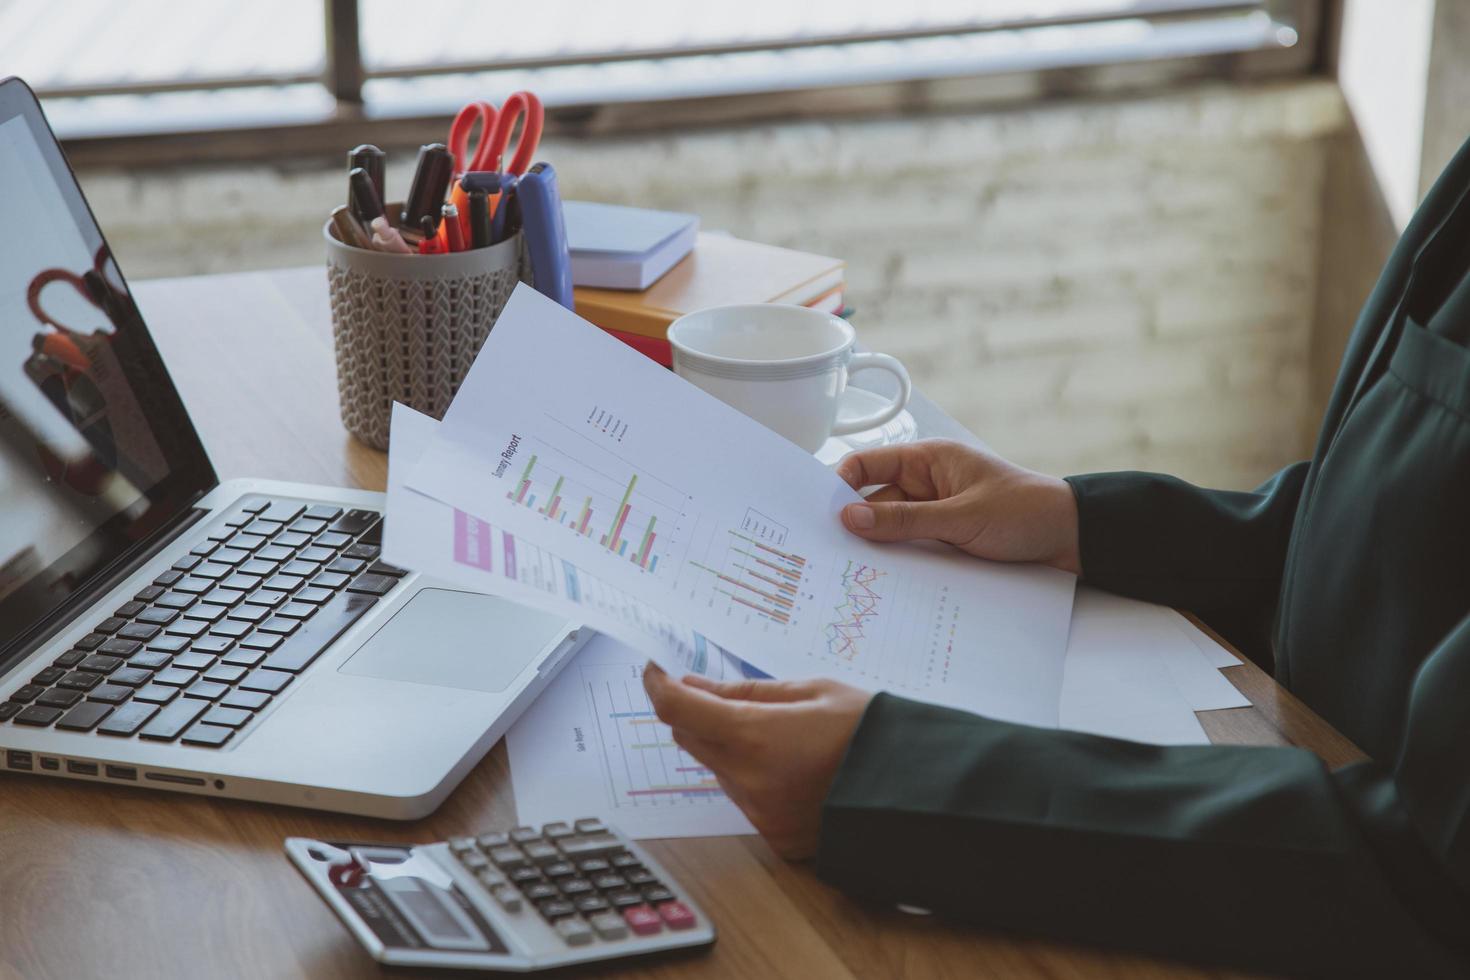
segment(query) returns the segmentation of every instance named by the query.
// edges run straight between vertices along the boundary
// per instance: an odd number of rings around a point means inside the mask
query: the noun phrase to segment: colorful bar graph
[[[619,548],[619,539],[630,509],[629,501],[637,480],[637,473],[631,477],[618,508],[615,524],[606,543],[609,550],[616,550],[619,554],[623,553]]]
[[[640,567],[646,568],[649,550],[655,537],[654,529],[656,517],[651,516],[649,520],[642,540],[634,560]]]
[[[585,535],[588,533],[588,526],[591,516],[591,507],[592,499],[590,496],[586,498],[578,523],[577,528],[578,533]]]
[[[534,453],[529,459],[520,479],[519,487],[513,498],[516,503],[522,503],[525,498],[531,482],[530,475],[538,457]]]
[[[545,516],[553,518],[556,516],[557,508],[560,502],[560,491],[565,478],[564,476],[559,476],[551,492],[550,503],[541,511]]]

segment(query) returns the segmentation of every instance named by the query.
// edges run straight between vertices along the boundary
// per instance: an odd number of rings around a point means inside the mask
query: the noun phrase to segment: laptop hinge
[[[91,586],[72,595],[53,611],[15,639],[0,649],[0,674],[7,672],[12,664],[23,660],[36,650],[48,643],[59,633],[70,627],[78,614],[86,610],[98,599],[149,561],[211,511],[192,507],[183,511],[154,531],[140,549],[120,556],[96,575]]]

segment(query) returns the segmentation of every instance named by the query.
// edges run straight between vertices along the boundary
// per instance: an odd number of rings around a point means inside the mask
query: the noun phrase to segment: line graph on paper
[[[640,671],[614,665],[599,665],[580,668],[591,717],[596,720],[596,732],[606,773],[609,802],[614,809],[635,809],[729,805],[712,772],[679,748],[673,741],[672,730],[657,718],[642,686]]]
[[[835,617],[824,626],[824,633],[828,654],[851,663],[858,658],[869,636],[869,628],[880,614],[881,595],[876,589],[885,574],[871,566],[849,560],[841,577],[842,587],[842,602],[834,607]]]

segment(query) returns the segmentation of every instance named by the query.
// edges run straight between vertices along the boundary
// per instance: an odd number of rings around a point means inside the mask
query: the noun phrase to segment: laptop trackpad
[[[493,693],[502,691],[567,628],[565,620],[493,597],[436,588],[423,588],[338,669],[344,673]]]

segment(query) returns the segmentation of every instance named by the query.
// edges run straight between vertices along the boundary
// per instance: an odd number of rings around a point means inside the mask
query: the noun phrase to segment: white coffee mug
[[[885,424],[903,411],[911,396],[911,382],[903,365],[890,355],[852,351],[856,340],[854,329],[840,317],[806,307],[778,304],[750,304],[709,308],[684,315],[673,322],[668,331],[675,373],[807,450],[815,453],[830,436],[859,432]],[[838,407],[851,372],[876,368],[895,374],[900,384],[900,396],[885,407],[862,417],[837,421]]]

